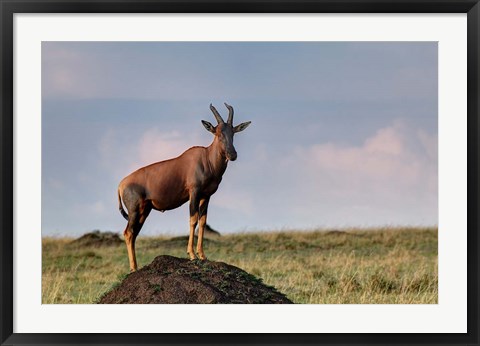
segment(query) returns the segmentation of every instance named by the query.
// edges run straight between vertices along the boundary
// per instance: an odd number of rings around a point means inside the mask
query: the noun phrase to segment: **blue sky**
[[[249,230],[298,229],[324,227],[403,225],[436,225],[438,217],[437,44],[430,42],[42,42],[42,235],[77,235],[95,229],[123,232],[125,221],[118,211],[116,194],[118,184],[122,178],[141,166],[177,156],[193,145],[210,145],[213,136],[201,126],[201,120],[215,121],[208,107],[211,101],[224,116],[228,114],[222,102],[227,102],[235,108],[235,123],[253,121],[249,128],[234,137],[239,160],[230,163],[219,189],[210,201],[208,224],[224,233]],[[164,213],[151,212],[141,234],[188,234],[188,209],[185,205],[178,209]]]

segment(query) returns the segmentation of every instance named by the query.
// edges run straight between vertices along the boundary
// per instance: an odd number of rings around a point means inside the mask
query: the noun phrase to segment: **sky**
[[[229,163],[218,191],[211,197],[207,223],[222,233],[292,229],[394,226],[432,226],[438,224],[438,113],[437,44],[433,42],[42,42],[42,234],[52,236],[77,236],[92,230],[123,232],[127,223],[118,211],[117,188],[121,179],[140,167],[177,156],[193,145],[209,146],[214,137],[201,125],[201,119],[216,124],[208,104],[213,103],[225,119],[228,114],[224,101],[235,108],[234,124],[252,120],[249,128],[233,137],[239,159]],[[163,213],[152,212],[141,231],[143,235],[179,235],[188,233],[189,218],[187,203],[180,208]]]

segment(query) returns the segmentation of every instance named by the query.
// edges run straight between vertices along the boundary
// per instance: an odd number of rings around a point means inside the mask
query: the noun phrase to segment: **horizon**
[[[297,234],[324,233],[353,234],[360,232],[382,232],[413,231],[419,231],[419,232],[435,230],[438,232],[438,225],[425,226],[405,225],[392,226],[386,225],[387,226],[363,227],[327,228],[297,229],[285,229],[283,228],[262,230],[258,229],[250,229],[234,231],[235,232],[223,233],[219,232],[221,236],[236,236],[247,235],[268,234],[272,235],[277,234]],[[123,236],[123,232],[119,231],[94,229],[75,236],[71,235],[60,234],[42,235],[42,239],[75,239],[76,237],[80,237],[86,234],[98,232],[103,233],[114,233]],[[170,238],[183,237],[188,238],[188,234],[178,233],[179,232],[173,233],[163,232],[165,233],[153,234],[144,234],[142,238]],[[212,239],[212,236],[206,235],[206,239]]]

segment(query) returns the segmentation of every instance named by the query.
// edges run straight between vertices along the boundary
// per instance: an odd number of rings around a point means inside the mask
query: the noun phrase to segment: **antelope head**
[[[245,122],[235,126],[233,126],[233,116],[234,112],[233,107],[225,103],[225,105],[229,111],[227,122],[226,123],[212,104],[210,104],[210,108],[215,117],[217,121],[217,126],[213,126],[209,121],[201,120],[204,127],[215,136],[215,140],[218,141],[221,152],[225,156],[227,160],[235,161],[237,157],[237,153],[233,144],[233,138],[235,133],[240,132],[247,128],[250,125],[251,121]]]

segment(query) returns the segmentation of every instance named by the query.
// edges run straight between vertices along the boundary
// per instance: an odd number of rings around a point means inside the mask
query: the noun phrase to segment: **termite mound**
[[[77,247],[102,247],[117,246],[125,242],[120,238],[118,234],[113,232],[102,232],[99,230],[94,230],[93,232],[87,233],[76,239],[72,241],[69,245]]]
[[[258,278],[237,267],[222,262],[190,260],[163,255],[155,258],[152,263],[126,276],[121,283],[116,285],[99,299],[97,303],[102,304],[288,304],[292,303],[285,295],[279,292],[273,287],[266,285]]]

